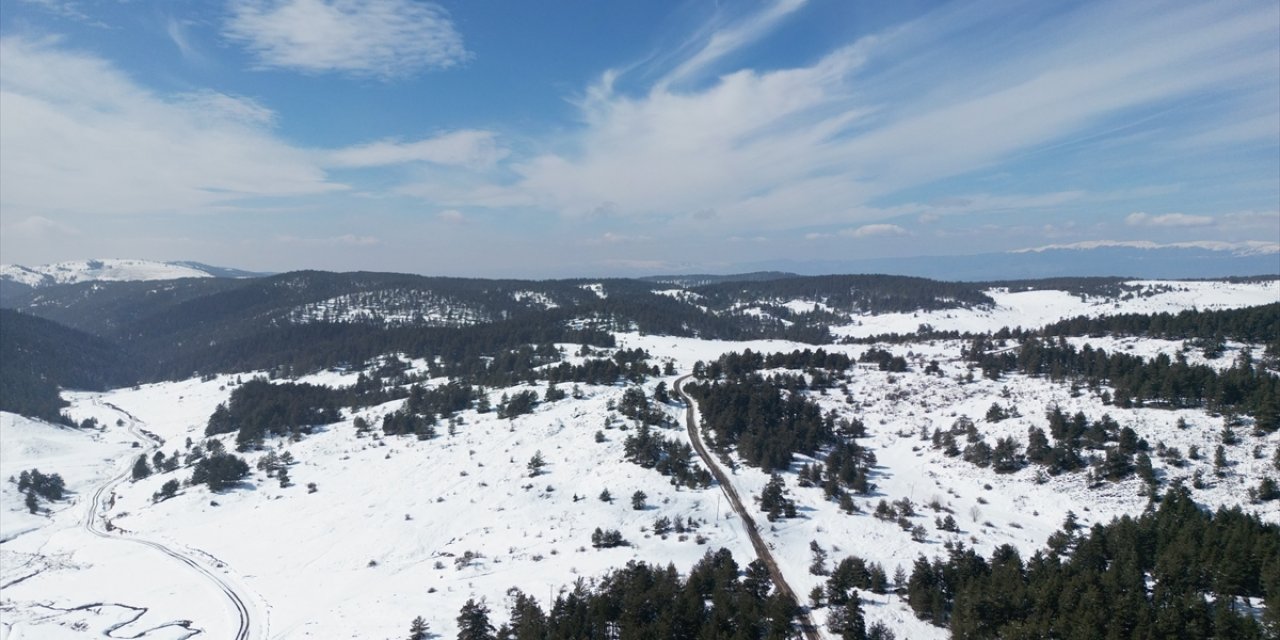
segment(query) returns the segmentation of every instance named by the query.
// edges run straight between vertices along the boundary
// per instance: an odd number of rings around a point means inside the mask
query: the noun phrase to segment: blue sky
[[[1280,242],[1280,7],[1274,2],[1178,3],[865,3],[842,0],[541,2],[377,0],[0,0],[0,260],[28,264],[89,257],[187,259],[252,269],[392,270],[431,274],[538,277],[726,270],[780,258],[823,260],[976,253],[1085,242]]]

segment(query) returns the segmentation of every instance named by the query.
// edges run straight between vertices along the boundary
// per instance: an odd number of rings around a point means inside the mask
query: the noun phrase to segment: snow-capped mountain
[[[88,259],[55,263],[30,267],[19,265],[0,265],[0,280],[21,284],[35,288],[59,284],[71,284],[89,281],[140,281],[219,277],[245,277],[258,275],[248,272],[209,266],[193,262],[166,262],[136,259]]]

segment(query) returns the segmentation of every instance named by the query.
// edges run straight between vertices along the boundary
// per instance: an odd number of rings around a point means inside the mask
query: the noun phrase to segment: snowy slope
[[[15,487],[6,480],[0,490],[0,519],[3,523],[4,541],[0,549],[0,639],[104,637],[109,631],[121,637],[176,639],[190,637],[193,631],[206,632],[208,637],[231,638],[233,629],[219,593],[176,560],[137,543],[98,536],[85,527],[95,489],[126,472],[138,450],[131,446],[138,437],[114,421],[128,419],[123,413],[92,400],[77,409],[82,417],[95,416],[110,426],[101,431],[75,430],[0,412],[0,475],[6,479],[32,467],[65,477],[69,498],[48,506],[48,513],[28,514]],[[191,625],[186,623],[193,608],[214,613]]]
[[[456,434],[421,442],[410,436],[381,439],[357,437],[349,419],[297,442],[274,442],[300,461],[289,471],[295,485],[285,488],[259,472],[241,489],[211,496],[205,488],[187,488],[176,498],[153,506],[151,496],[167,478],[190,476],[189,468],[121,487],[113,510],[115,526],[150,537],[180,543],[216,558],[270,605],[272,638],[396,637],[413,615],[424,615],[436,631],[450,637],[458,608],[470,597],[485,597],[499,609],[506,590],[514,585],[543,601],[579,576],[591,578],[635,558],[688,568],[709,549],[728,547],[740,558],[750,557],[750,543],[732,518],[715,521],[717,491],[674,488],[658,473],[622,461],[622,425],[604,430],[605,403],[622,395],[620,387],[584,387],[586,398],[553,403],[512,421],[466,411]],[[72,416],[106,402],[121,408],[168,442],[162,450],[182,449],[186,437],[201,439],[207,415],[229,394],[227,376],[214,381],[168,383],[99,394],[73,394]],[[696,533],[659,540],[645,531],[662,515],[706,520]],[[591,548],[590,534],[597,526],[619,529],[632,546],[605,550]],[[184,615],[202,626],[214,624],[221,611],[191,607]],[[539,450],[548,463],[544,474],[530,478],[525,463]],[[641,488],[648,494],[649,509],[632,511],[629,496]],[[373,421],[399,405],[395,402],[363,413]],[[465,568],[455,563],[469,551],[482,556]],[[615,498],[611,504],[597,498],[606,487]],[[606,442],[595,442],[596,430],[606,433]]]
[[[94,281],[143,281],[214,277],[210,272],[187,264],[131,259],[93,259],[55,263],[31,267],[16,265],[0,265],[0,278],[33,287]]]

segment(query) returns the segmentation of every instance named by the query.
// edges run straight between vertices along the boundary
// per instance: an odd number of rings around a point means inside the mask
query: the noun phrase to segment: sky
[[[445,275],[539,277],[733,271],[735,267],[782,259],[843,260],[988,253],[1084,242],[1280,242],[1280,4],[1261,2],[852,2],[845,0],[706,1],[140,0],[0,0],[0,262],[31,265],[96,256],[191,261],[255,270],[376,270]]]

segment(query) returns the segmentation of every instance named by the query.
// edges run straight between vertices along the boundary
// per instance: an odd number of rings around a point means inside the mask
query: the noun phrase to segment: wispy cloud
[[[184,59],[199,62],[204,62],[206,58],[195,46],[190,40],[185,24],[181,21],[172,17],[167,20],[165,27],[165,32]]]
[[[680,63],[659,82],[660,86],[675,84],[695,78],[727,56],[758,40],[770,32],[784,19],[805,5],[808,0],[774,0],[763,10],[743,17],[719,29],[711,30],[704,41],[694,43],[697,51]]]
[[[1142,212],[1135,212],[1125,217],[1125,223],[1130,226],[1165,227],[1194,227],[1209,226],[1214,224],[1214,217],[1200,215],[1191,215],[1180,213],[1172,213],[1157,215],[1152,215]]]
[[[995,27],[1010,18],[1005,9],[971,5],[943,9],[912,22],[840,47],[804,66],[766,71],[742,68],[690,87],[671,80],[691,77],[728,63],[728,54],[762,37],[802,3],[778,1],[711,34],[703,47],[675,63],[667,75],[639,94],[618,91],[612,71],[588,88],[579,104],[582,128],[499,163],[505,171],[474,177],[472,187],[430,176],[403,189],[453,205],[526,206],[582,217],[606,207],[617,216],[660,216],[689,222],[759,229],[872,222],[903,214],[900,208],[875,206],[877,200],[917,187],[996,166],[1068,139],[1083,139],[1131,122],[1136,111],[1173,107],[1194,95],[1218,95],[1256,84],[1258,75],[1275,74],[1274,7],[1267,4],[1194,4],[1152,8],[1102,3],[1020,19],[1025,28],[1014,31]],[[1017,196],[999,194],[915,208],[918,216],[1055,207],[1082,198],[1082,191],[1067,190]],[[966,29],[980,27],[993,36],[990,46],[968,47]],[[695,220],[697,211],[716,211],[712,220]]]
[[[328,181],[307,153],[282,141],[263,125],[271,119],[270,111],[246,99],[209,92],[164,96],[139,86],[109,63],[93,56],[63,49],[55,41],[8,37],[0,40],[0,140],[0,206],[6,211],[28,211],[35,215],[54,217],[61,212],[96,214],[202,212],[248,198],[298,196],[331,192],[345,187]]]
[[[349,75],[388,79],[413,74],[424,70],[449,68],[464,62],[470,55],[447,12],[437,3],[413,0],[232,0],[224,34],[229,39],[244,46],[256,59],[259,67],[296,70],[307,74],[335,72]]]
[[[26,4],[38,6],[52,14],[64,18],[73,20],[96,27],[106,27],[106,24],[92,17],[84,11],[83,3],[76,0],[21,0]]]
[[[478,130],[460,130],[413,142],[383,141],[340,149],[329,154],[329,161],[333,166],[346,167],[368,167],[420,162],[463,167],[478,170],[490,167],[509,154],[496,144],[494,132]]]

